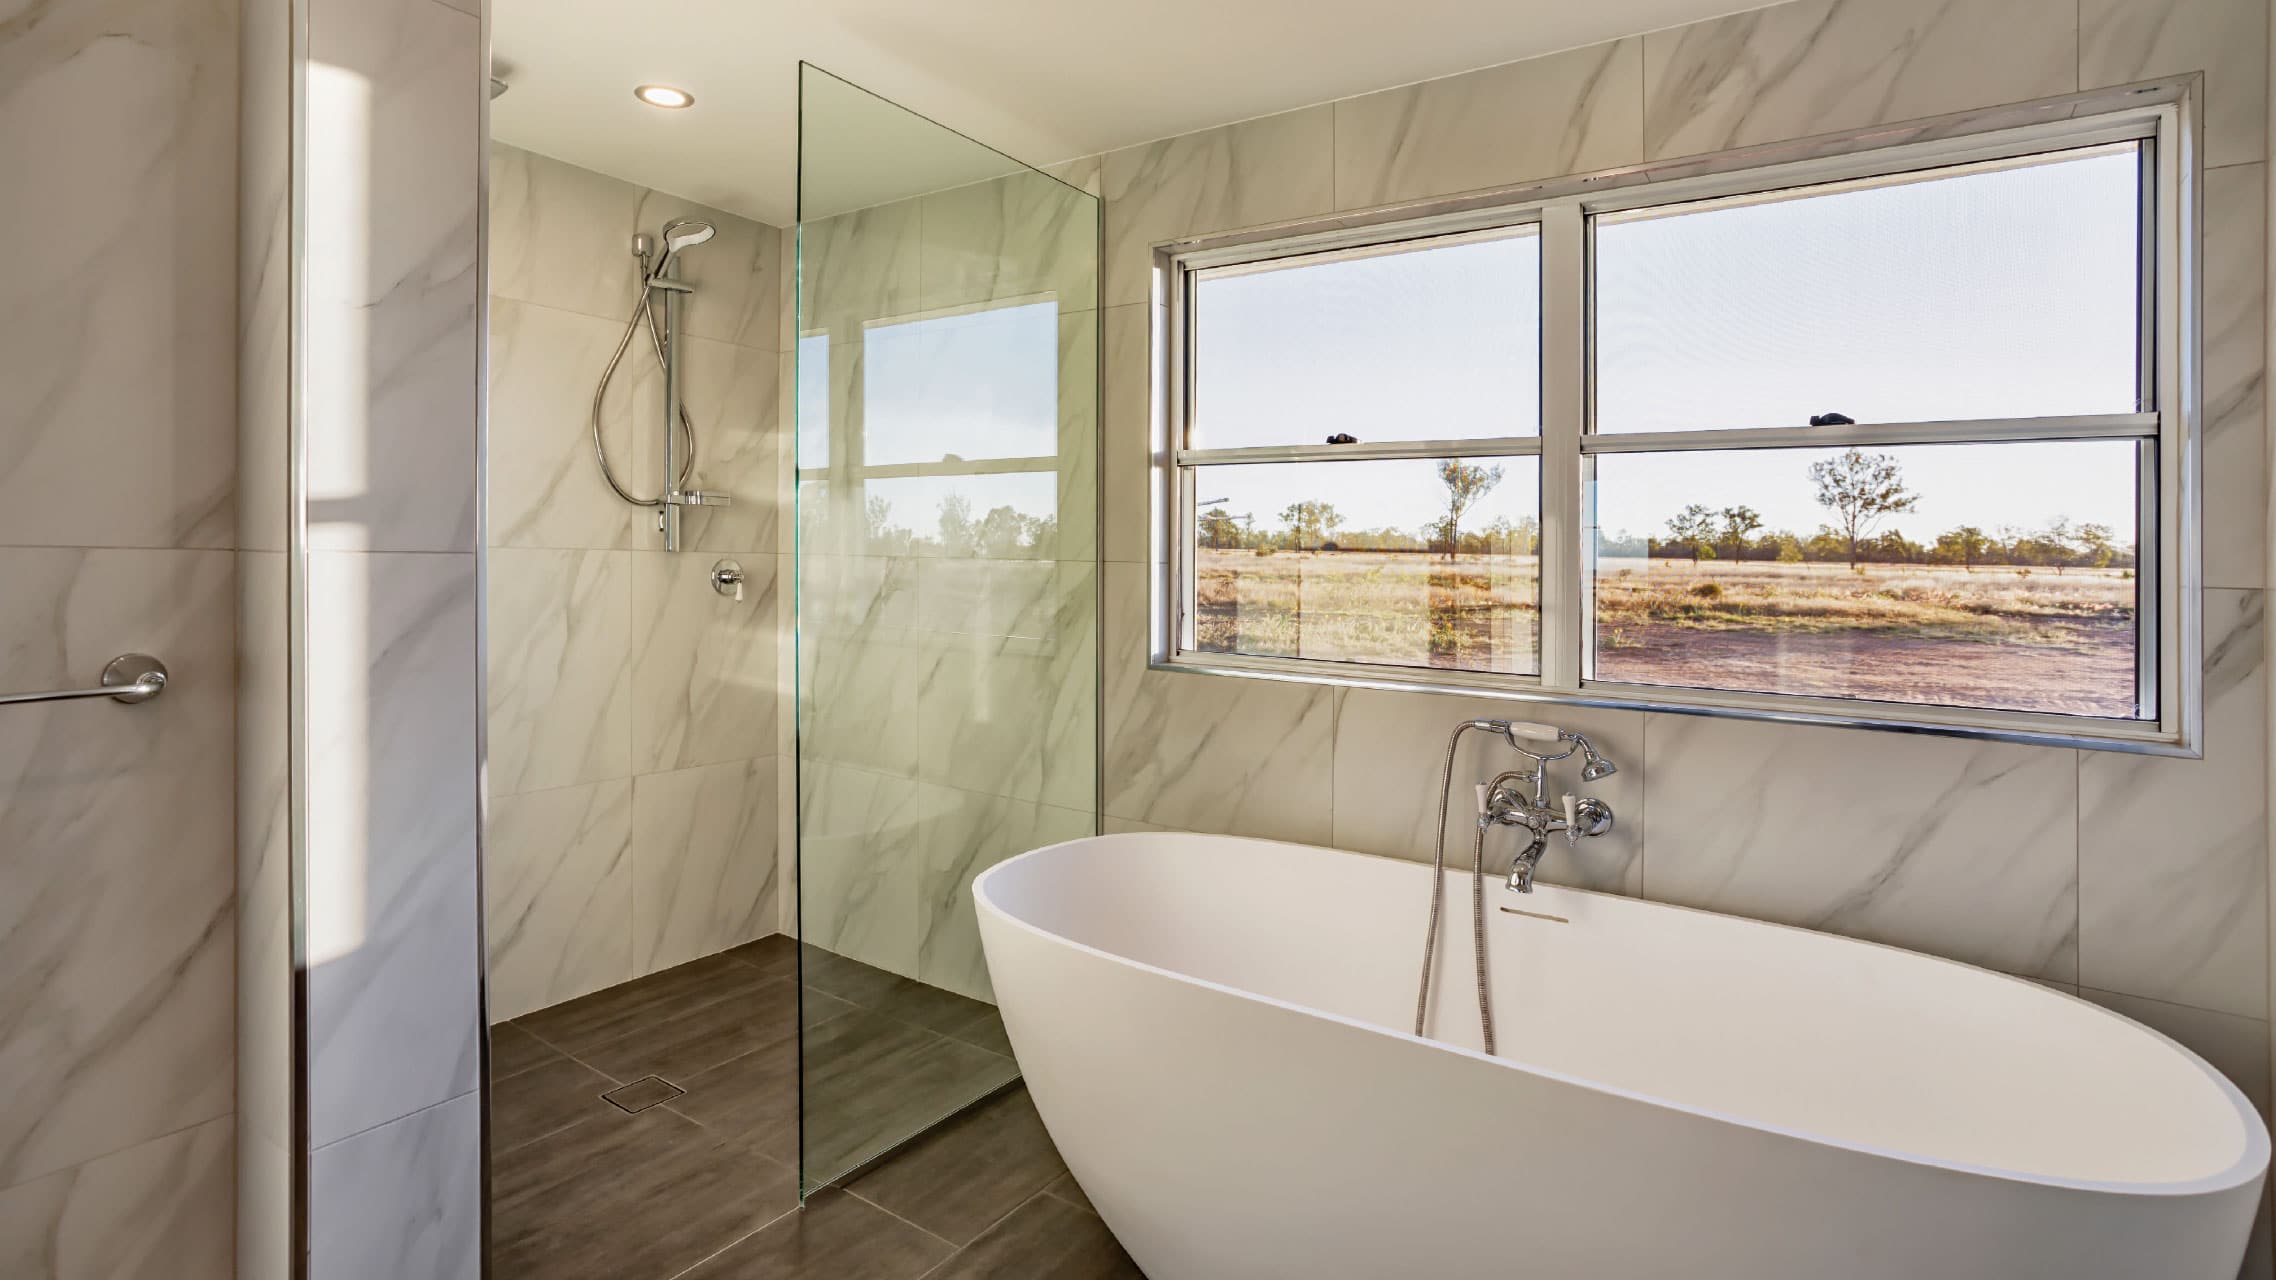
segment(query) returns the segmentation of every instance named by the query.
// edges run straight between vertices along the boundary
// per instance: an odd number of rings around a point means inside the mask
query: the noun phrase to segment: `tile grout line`
[[[804,1211],[802,1202],[727,1242],[718,1249],[697,1259],[686,1267],[665,1276],[661,1280],[680,1280],[712,1261],[788,1218]]]
[[[955,1247],[951,1254],[918,1276],[915,1280],[925,1280],[938,1274],[969,1252],[974,1244],[985,1238],[1000,1225],[1038,1199],[1049,1198],[1046,1191],[1040,1189],[1021,1200],[972,1237],[972,1241],[964,1245]]]

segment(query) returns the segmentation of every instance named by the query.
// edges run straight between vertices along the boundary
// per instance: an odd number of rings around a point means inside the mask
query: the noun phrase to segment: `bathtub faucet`
[[[1583,758],[1582,780],[1595,782],[1617,771],[1582,735],[1557,731],[1554,742],[1569,747],[1551,755],[1519,745],[1520,737],[1539,742],[1539,736],[1509,733],[1510,745],[1533,762],[1530,769],[1506,771],[1478,788],[1478,822],[1482,832],[1496,825],[1523,827],[1530,838],[1513,860],[1507,887],[1519,893],[1532,893],[1535,873],[1552,833],[1563,831],[1569,848],[1576,847],[1581,838],[1600,836],[1611,830],[1615,818],[1609,806],[1600,799],[1564,793],[1556,806],[1548,801],[1546,790],[1548,764],[1580,754]]]

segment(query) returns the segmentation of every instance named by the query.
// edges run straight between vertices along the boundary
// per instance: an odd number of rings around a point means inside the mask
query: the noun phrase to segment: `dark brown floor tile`
[[[599,1095],[616,1088],[619,1082],[577,1061],[557,1056],[554,1060],[505,1079],[493,1081],[491,1092],[491,1144],[493,1152],[507,1152],[557,1131],[612,1111]]]
[[[688,1092],[667,1104],[667,1108],[722,1136],[746,1140],[763,1153],[795,1168],[798,1156],[799,1047],[796,1039],[779,1042],[677,1083]]]
[[[967,1244],[1066,1171],[1023,1087],[1014,1087],[944,1122],[848,1184],[850,1190],[902,1218],[958,1245]]]
[[[919,985],[912,980],[815,946],[801,947],[800,977],[806,985],[859,1005],[870,1006],[888,997],[901,988]]]
[[[513,1022],[491,1026],[490,1074],[493,1082],[561,1058],[562,1054]]]
[[[580,1051],[579,1058],[623,1081],[654,1074],[677,1084],[732,1059],[795,1036],[801,1010],[798,988],[785,979],[770,979],[720,998],[652,1020],[626,1036]],[[804,1002],[804,1013],[811,1023],[849,1011],[851,1005],[825,994],[813,991]]]
[[[1095,1213],[1096,1209],[1070,1171],[1062,1175],[1046,1188],[1047,1193],[1085,1211]]]
[[[768,980],[750,966],[716,954],[527,1015],[517,1021],[521,1027],[571,1056],[581,1056],[585,1051],[650,1029],[666,1019],[752,989]]]
[[[862,1004],[871,1010],[944,1034],[952,1034],[955,1029],[981,1024],[996,1014],[995,1006],[912,980],[903,980],[904,984]]]
[[[810,1199],[805,1208],[774,1223],[686,1274],[686,1280],[915,1280],[953,1252],[950,1245],[842,1192],[826,1191]],[[1050,1273],[1028,1273],[1039,1278]]]
[[[797,962],[797,950],[795,942],[788,935],[776,934],[728,950],[724,954],[758,969],[764,976],[794,978]]]
[[[897,1146],[933,1124],[1015,1080],[1017,1068],[1010,1060],[909,1025],[864,1012],[827,1022],[807,1036],[805,1171],[810,1181],[830,1180]],[[836,1038],[828,1034],[838,1028],[846,1029]]]
[[[944,1033],[953,1038],[1007,1057],[1013,1057],[1013,1050],[999,1012],[994,1006],[982,1005],[979,1011],[964,1021],[943,1029]]]
[[[573,1127],[492,1159],[492,1280],[664,1280],[796,1208],[796,1186],[793,1171],[738,1144],[727,1143],[664,1108],[635,1115],[617,1114]]]
[[[1142,1274],[1098,1217],[1051,1196],[1037,1196],[1025,1203],[931,1275],[926,1280],[1025,1280],[1047,1276],[1051,1280],[1145,1280]]]

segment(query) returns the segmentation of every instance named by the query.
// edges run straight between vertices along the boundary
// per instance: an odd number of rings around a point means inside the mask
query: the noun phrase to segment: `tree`
[[[977,542],[971,518],[969,501],[963,494],[953,493],[942,499],[939,509],[938,523],[941,544],[949,555],[968,556],[977,552]]]
[[[1749,506],[1741,505],[1723,509],[1719,514],[1721,521],[1721,539],[1730,548],[1730,558],[1735,561],[1742,558],[1749,536],[1765,524],[1761,515]]]
[[[1450,561],[1458,555],[1460,546],[1460,527],[1462,518],[1473,505],[1500,482],[1504,473],[1500,466],[1488,467],[1462,463],[1454,458],[1439,462],[1438,475],[1448,489],[1446,516],[1437,523]]]
[[[2114,532],[2109,526],[2097,523],[2091,523],[2078,528],[2076,532],[2077,541],[2083,548],[2091,566],[2098,569],[2108,569],[2117,556]]]
[[[1199,541],[1203,547],[1213,549],[1227,549],[1239,547],[1241,539],[1241,530],[1234,518],[1221,505],[1212,507],[1201,515],[1198,521]]]
[[[1713,557],[1713,544],[1717,530],[1717,514],[1701,504],[1691,503],[1668,521],[1669,544],[1688,550],[1694,561]]]
[[[1993,540],[1979,526],[1963,525],[1940,535],[1935,543],[1938,558],[1949,563],[1961,563],[1970,573],[1978,563],[1984,562],[1994,548]]]
[[[1836,457],[1813,463],[1808,471],[1817,488],[1817,500],[1835,514],[1834,526],[1847,545],[1848,562],[1853,569],[1858,564],[1860,544],[1885,516],[1914,509],[1919,498],[1904,487],[1897,459],[1889,454],[1866,454],[1852,447]]]
[[[1310,500],[1293,503],[1281,512],[1280,518],[1288,527],[1296,550],[1314,549],[1324,542],[1344,522],[1331,503]]]

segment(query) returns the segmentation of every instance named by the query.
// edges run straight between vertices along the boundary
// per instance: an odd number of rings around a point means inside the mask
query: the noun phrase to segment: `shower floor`
[[[799,992],[793,943],[778,935],[493,1027],[491,1131],[492,1276],[499,1280],[725,1280],[730,1277],[966,1280],[973,1277],[1139,1277],[1067,1173],[1022,1087],[993,1007],[815,949],[807,953],[804,1019],[814,1079],[808,1129],[818,1168],[849,1168],[940,1116],[977,1101],[938,1128],[797,1209]]]

